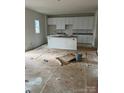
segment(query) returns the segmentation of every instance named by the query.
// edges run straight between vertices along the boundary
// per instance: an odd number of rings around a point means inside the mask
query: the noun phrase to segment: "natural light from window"
[[[35,19],[35,33],[38,34],[40,33],[40,24],[38,19]]]

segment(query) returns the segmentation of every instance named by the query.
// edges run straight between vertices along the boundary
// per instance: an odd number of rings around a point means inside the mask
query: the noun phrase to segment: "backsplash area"
[[[93,29],[72,29],[72,25],[67,25],[65,26],[65,30],[61,29],[63,30],[59,29],[56,29],[56,25],[48,25],[48,35],[61,34],[74,34],[72,35],[79,34],[93,34]]]

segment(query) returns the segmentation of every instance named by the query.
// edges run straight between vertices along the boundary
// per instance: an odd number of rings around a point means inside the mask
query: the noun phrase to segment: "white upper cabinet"
[[[56,25],[56,18],[48,18],[48,25]]]
[[[65,18],[63,17],[61,18],[48,18],[48,25],[56,25],[56,29],[65,29]]]
[[[65,29],[65,18],[56,18],[56,29]]]
[[[94,25],[94,17],[88,17],[88,27],[89,29],[93,29]]]
[[[56,27],[56,29],[65,29],[65,25],[63,24],[57,24]]]
[[[65,23],[66,25],[70,25],[73,24],[73,18],[71,17],[65,17]]]
[[[48,18],[48,25],[56,25],[56,29],[65,29],[65,25],[72,25],[72,29],[93,29],[94,20],[94,16],[89,16],[85,17],[64,17],[52,18]]]
[[[93,17],[74,17],[73,20],[73,29],[93,29],[93,19],[94,21]]]

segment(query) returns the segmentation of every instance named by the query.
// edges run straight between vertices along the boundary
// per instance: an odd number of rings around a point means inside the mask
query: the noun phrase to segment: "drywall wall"
[[[96,34],[95,43],[95,47],[98,48],[98,12],[97,10],[96,15],[97,20],[95,21],[97,21],[96,28]]]
[[[98,11],[96,11],[95,16],[94,31],[92,32],[94,32],[93,35],[93,40],[92,45],[96,48],[98,48]]]
[[[27,8],[25,10],[25,50],[27,50],[32,49],[41,45],[47,42],[46,35],[46,15],[44,15],[34,11]],[[35,33],[35,29],[34,22],[35,19],[39,19],[40,25],[40,33],[38,34]]]

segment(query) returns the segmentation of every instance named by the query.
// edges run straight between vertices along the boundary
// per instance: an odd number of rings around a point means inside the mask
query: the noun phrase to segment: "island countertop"
[[[77,38],[77,36],[71,36],[59,35],[49,35],[46,37],[50,37],[61,38]]]

